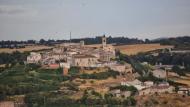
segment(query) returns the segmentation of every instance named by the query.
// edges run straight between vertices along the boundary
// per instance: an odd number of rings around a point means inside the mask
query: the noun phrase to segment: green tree
[[[176,73],[181,76],[185,76],[185,74],[183,70],[181,69],[180,68],[180,67],[175,65],[175,66],[172,67],[172,71]]]

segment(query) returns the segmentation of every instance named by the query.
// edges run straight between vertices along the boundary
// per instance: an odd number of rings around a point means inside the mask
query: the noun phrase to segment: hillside
[[[185,97],[181,95],[175,94],[170,94],[164,93],[166,94],[156,95],[157,94],[153,95],[140,96],[136,98],[137,100],[137,105],[141,107],[190,107],[190,98],[189,96],[185,96]]]
[[[166,45],[154,44],[137,44],[133,45],[125,45],[115,46],[115,48],[119,50],[124,54],[130,55],[134,55],[139,53],[142,52],[146,52],[155,50],[160,49],[171,48],[174,46],[170,45]]]

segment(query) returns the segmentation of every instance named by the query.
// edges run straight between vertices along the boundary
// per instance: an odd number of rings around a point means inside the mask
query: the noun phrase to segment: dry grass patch
[[[188,85],[190,88],[190,76],[183,76],[181,77],[171,77],[170,79],[176,82]]]
[[[4,101],[0,102],[0,107],[14,107],[14,102],[12,101]]]
[[[141,105],[141,107],[146,107],[148,103],[148,106],[155,107],[188,107],[190,104],[190,98],[189,96],[183,97],[182,95],[174,94],[162,94],[158,95],[152,95],[140,96],[136,97],[138,105],[138,106]]]
[[[7,65],[5,64],[0,64],[0,67],[5,67]]]
[[[104,94],[108,92],[109,91],[109,87],[113,85],[119,85],[121,82],[122,81],[125,79],[127,82],[127,79],[121,76],[116,77],[118,78],[113,78],[111,77],[107,79],[102,80],[90,79],[83,79],[87,82],[85,84],[81,84],[79,87],[80,90],[91,89],[93,89],[98,92]]]
[[[98,92],[101,93],[107,93],[109,90],[109,86],[107,85],[114,84],[119,84],[121,80],[122,79],[115,79],[110,77],[110,78],[103,80],[88,79],[85,79],[86,83],[84,84],[82,84],[78,87],[82,90],[89,89],[93,89]]]
[[[174,47],[170,45],[166,45],[154,44],[136,44],[134,45],[128,45],[114,46],[115,48],[119,50],[124,54],[130,55],[134,55],[139,53],[142,52],[146,52],[155,50],[159,49],[172,48]]]
[[[51,49],[52,47],[41,45],[36,45],[34,46],[27,46],[24,48],[15,49],[5,48],[0,48],[0,53],[4,53],[3,52],[7,53],[11,53],[15,51],[23,52],[28,51],[36,51],[46,49]]]

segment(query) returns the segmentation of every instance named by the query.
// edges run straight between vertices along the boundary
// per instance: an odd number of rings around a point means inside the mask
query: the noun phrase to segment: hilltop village
[[[113,59],[116,57],[115,54],[115,50],[113,46],[111,45],[106,44],[106,38],[104,35],[102,38],[102,44],[101,46],[89,47],[84,45],[84,41],[82,41],[79,43],[67,43],[56,46],[58,47],[53,48],[53,50],[49,52],[37,53],[32,52],[30,56],[27,57],[27,63],[33,63],[40,64],[43,66],[47,65],[51,68],[61,67],[64,68],[68,68],[68,70],[71,66],[82,67],[101,67],[110,66],[118,63],[112,60]]]
[[[167,65],[157,64],[152,67],[150,73],[159,80],[157,81],[150,80],[140,81],[138,78],[142,75],[135,71],[131,64],[124,62],[116,60],[119,56],[116,55],[117,51],[112,44],[106,44],[106,37],[102,35],[102,44],[94,45],[85,45],[84,40],[79,43],[65,43],[57,46],[50,51],[46,52],[36,53],[32,52],[27,58],[27,63],[31,63],[40,64],[43,68],[50,69],[55,69],[62,68],[62,75],[67,76],[71,74],[69,72],[73,67],[79,69],[79,74],[97,74],[103,72],[109,72],[110,70],[118,73],[114,79],[106,79],[96,83],[92,78],[77,78],[71,82],[78,84],[79,90],[93,90],[101,94],[109,94],[117,98],[127,98],[136,95],[142,96],[143,95],[147,95],[163,93],[176,93],[176,86],[171,84],[167,81],[169,75],[179,75],[175,73],[169,72],[173,66],[171,65]],[[177,93],[184,95],[190,95],[190,88],[181,86],[178,90]],[[146,62],[143,62],[142,65],[147,66],[150,64]],[[74,94],[80,95],[80,91]],[[168,50],[172,50],[169,47]],[[62,88],[63,92],[65,88]],[[74,97],[79,97],[78,95]],[[86,81],[90,81],[89,83]],[[183,66],[180,67],[183,68]],[[81,83],[84,82],[86,83]]]

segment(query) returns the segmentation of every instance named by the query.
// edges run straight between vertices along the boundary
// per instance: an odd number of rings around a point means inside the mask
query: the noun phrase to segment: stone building
[[[131,96],[131,91],[122,91],[119,89],[114,89],[116,90],[112,90],[108,92],[113,95],[115,97],[125,97],[126,98]]]
[[[40,53],[31,52],[29,56],[27,56],[27,63],[39,63],[42,57]]]
[[[155,69],[157,70],[153,70],[152,72],[155,77],[160,78],[166,78],[167,77],[166,72],[165,70],[159,69]]]
[[[130,64],[115,64],[108,66],[111,67],[109,68],[115,71],[117,71],[121,73],[122,74],[132,73],[133,70]]]
[[[79,55],[74,55],[72,59],[72,64],[70,64],[74,66],[87,67],[94,67],[96,64],[98,62],[96,57],[91,55],[85,55],[81,54]]]
[[[190,96],[190,88],[188,87],[180,86],[182,87],[177,87],[179,88],[177,92],[177,93],[182,95],[186,95]]]
[[[105,34],[102,38],[102,47],[103,49],[107,46],[107,42]]]

